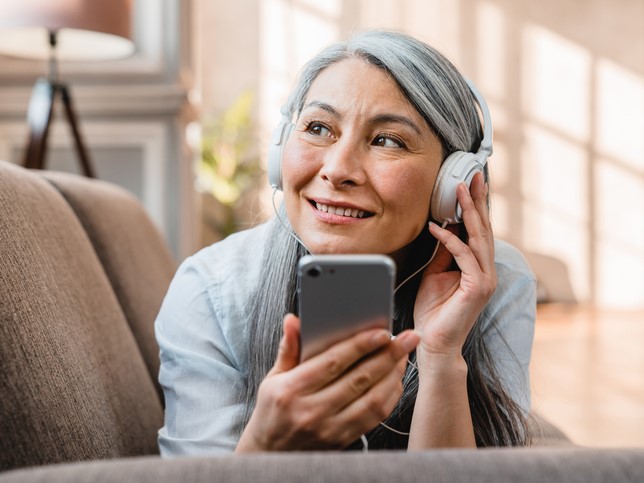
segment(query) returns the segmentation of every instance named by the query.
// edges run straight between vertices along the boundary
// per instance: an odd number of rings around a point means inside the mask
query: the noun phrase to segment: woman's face
[[[420,115],[403,95],[395,82],[382,70],[360,59],[349,59],[334,64],[322,71],[311,86],[295,128],[284,148],[282,163],[284,200],[289,220],[295,231],[312,253],[383,253],[395,256],[426,228],[431,194],[442,159],[440,142]]]

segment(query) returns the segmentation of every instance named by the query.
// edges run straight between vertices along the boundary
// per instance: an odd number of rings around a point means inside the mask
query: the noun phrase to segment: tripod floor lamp
[[[37,79],[30,100],[27,115],[29,134],[23,163],[27,168],[45,169],[48,135],[57,99],[61,99],[65,116],[70,128],[83,174],[89,177],[95,177],[95,172],[88,152],[83,141],[69,88],[59,77],[59,61],[93,61],[124,57],[133,53],[134,45],[131,39],[131,0],[22,0],[5,3],[0,9],[0,54],[36,60],[49,60],[49,76]]]

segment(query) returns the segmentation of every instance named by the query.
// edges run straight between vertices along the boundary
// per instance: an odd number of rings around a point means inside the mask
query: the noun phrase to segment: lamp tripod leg
[[[23,164],[26,168],[35,169],[44,169],[47,144],[47,138],[53,115],[54,104],[54,100],[56,92],[56,86],[47,79],[42,78],[37,80],[33,90],[29,105],[27,119],[30,132],[24,156]]]
[[[80,160],[82,169],[85,176],[92,178],[96,177],[88,154],[79,131],[76,115],[73,107],[71,98],[67,86],[59,83],[59,86],[66,116],[72,130],[78,156]]]

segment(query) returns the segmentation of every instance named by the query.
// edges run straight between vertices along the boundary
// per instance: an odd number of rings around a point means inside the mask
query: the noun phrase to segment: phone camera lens
[[[309,276],[314,278],[319,276],[321,273],[321,269],[318,267],[313,267],[308,270],[308,274]]]

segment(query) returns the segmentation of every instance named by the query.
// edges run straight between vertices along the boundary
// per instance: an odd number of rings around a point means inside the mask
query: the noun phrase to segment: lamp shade
[[[131,39],[131,0],[6,0],[0,8],[0,54],[33,59],[47,59],[50,55],[49,32],[57,32],[56,56],[61,60],[95,60],[110,59],[128,56],[134,52],[134,45]]]

